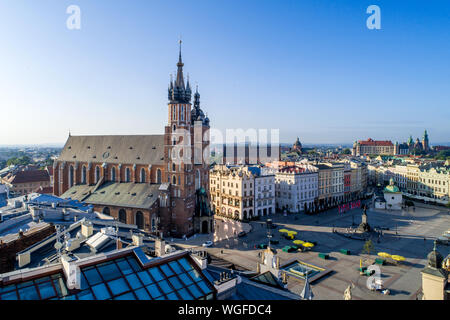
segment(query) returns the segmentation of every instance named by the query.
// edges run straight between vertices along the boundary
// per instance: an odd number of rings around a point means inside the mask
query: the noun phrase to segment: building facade
[[[394,144],[390,141],[377,141],[370,138],[366,141],[361,140],[354,143],[352,153],[354,156],[369,155],[395,155],[395,148]]]
[[[211,232],[213,228],[213,218],[205,200],[209,198],[209,167],[202,158],[209,148],[209,120],[200,108],[200,95],[197,91],[194,95],[194,108],[191,103],[191,89],[188,78],[186,85],[183,73],[183,65],[180,49],[175,80],[170,80],[168,92],[168,121],[163,135],[80,136],[70,136],[53,168],[54,180],[54,194],[58,196],[77,197],[83,201],[94,205],[96,210],[112,216],[126,223],[139,225],[144,230],[175,236],[188,236],[196,232]],[[200,201],[202,209],[200,213],[197,206]]]
[[[317,201],[319,192],[318,187],[319,176],[317,167],[310,165],[306,165],[304,166],[291,166],[282,168],[276,173],[275,178],[276,201],[276,205],[279,210],[286,210],[290,212],[299,212],[312,209],[314,202]]]
[[[254,197],[255,175],[247,166],[237,166],[215,165],[210,172],[210,183],[211,205],[212,210],[218,215],[239,220],[248,220],[254,217],[255,213],[255,195]]]

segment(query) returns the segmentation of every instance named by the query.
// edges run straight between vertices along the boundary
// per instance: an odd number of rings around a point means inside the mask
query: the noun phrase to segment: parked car
[[[242,237],[246,236],[246,232],[245,231],[241,231],[240,233],[239,231],[238,237]]]
[[[213,242],[211,241],[207,241],[203,243],[202,246],[205,247],[209,247],[213,245]]]

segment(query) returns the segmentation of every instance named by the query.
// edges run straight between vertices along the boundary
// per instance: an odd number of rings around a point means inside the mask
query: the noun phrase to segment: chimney
[[[81,233],[85,238],[89,238],[93,233],[93,227],[91,222],[87,221],[86,221],[81,224]]]
[[[144,236],[142,234],[138,233],[139,234],[132,234],[132,241],[133,245],[138,246],[142,246],[144,244],[143,239],[144,241]]]
[[[159,237],[155,242],[155,253],[157,257],[161,257],[165,255],[165,247],[166,249],[165,241],[163,239],[159,239]]]

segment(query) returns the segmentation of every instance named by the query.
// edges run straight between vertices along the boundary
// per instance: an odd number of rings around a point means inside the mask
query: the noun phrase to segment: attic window
[[[108,146],[107,149],[111,149],[111,146]]]
[[[119,195],[121,193],[119,192],[115,192],[115,195]]]
[[[114,159],[118,159],[117,155],[116,157],[115,155]]]
[[[131,145],[129,148],[130,150],[134,148],[132,147]]]
[[[136,193],[133,193],[130,195],[135,196],[136,196]]]
[[[154,150],[157,148],[154,146],[151,148]],[[69,146],[69,148],[70,148],[70,147]]]
[[[138,155],[136,159],[138,159],[139,161],[140,157]]]
[[[153,194],[149,194],[148,197],[153,197]]]
[[[69,146],[68,149],[71,149],[71,146]]]
[[[74,155],[73,158],[76,158],[76,155]]]
[[[94,155],[93,158],[96,158],[96,155]]]
[[[90,146],[87,146],[87,149],[90,149]]]

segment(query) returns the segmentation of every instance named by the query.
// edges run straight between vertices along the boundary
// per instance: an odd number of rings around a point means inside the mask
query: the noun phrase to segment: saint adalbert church
[[[191,235],[198,232],[209,233],[213,231],[213,215],[209,206],[209,165],[204,161],[174,161],[173,151],[182,144],[191,151],[192,158],[199,149],[205,154],[209,149],[209,120],[200,108],[200,95],[196,89],[193,109],[191,102],[192,91],[188,78],[186,84],[183,74],[183,66],[180,42],[180,48],[176,79],[170,79],[168,91],[168,122],[162,135],[116,135],[94,136],[69,136],[59,157],[54,163],[54,194],[63,198],[70,198],[94,205],[94,210],[117,218],[120,222],[137,225],[138,228],[152,233],[178,237]],[[175,133],[182,129],[186,130],[188,137]]]

